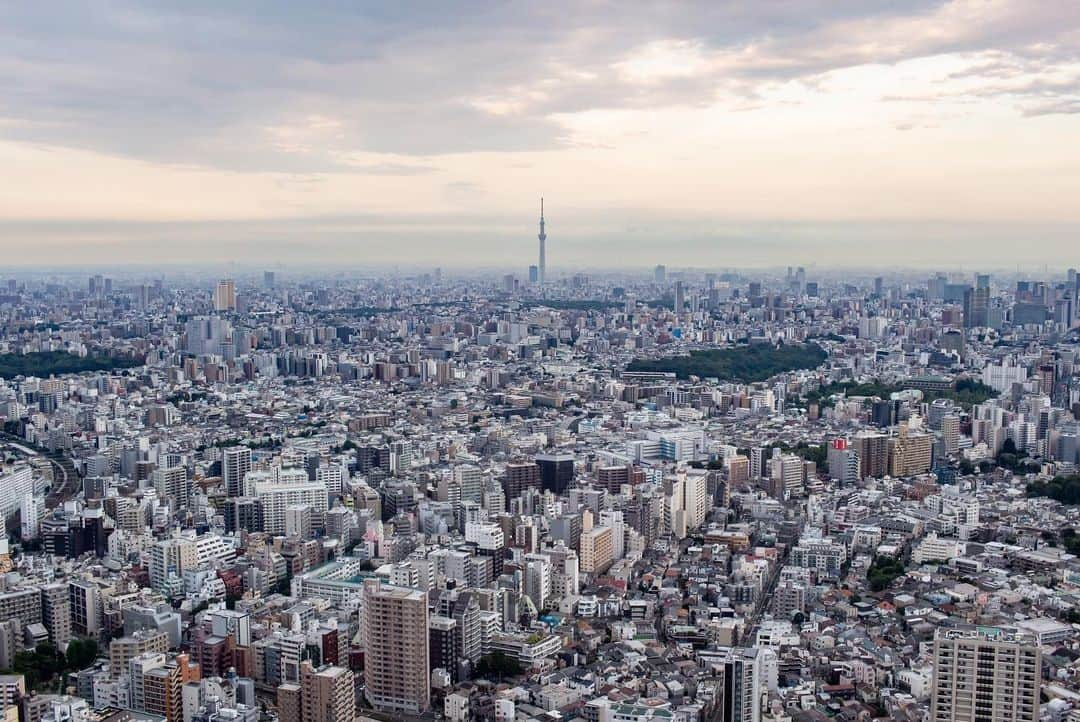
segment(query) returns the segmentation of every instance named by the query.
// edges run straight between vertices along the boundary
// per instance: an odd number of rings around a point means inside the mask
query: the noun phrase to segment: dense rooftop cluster
[[[653,274],[549,277],[533,283],[428,273],[370,278],[319,278],[281,273],[211,282],[193,275],[24,275],[0,290],[0,505],[9,533],[0,550],[0,706],[33,721],[343,722],[354,718],[619,722],[798,722],[824,720],[1080,720],[1080,315],[1077,272],[1046,278],[825,274],[808,281],[806,271],[715,274],[657,268]]]

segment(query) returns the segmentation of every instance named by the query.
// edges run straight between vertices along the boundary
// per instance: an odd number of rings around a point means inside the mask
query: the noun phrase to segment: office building
[[[979,275],[976,287],[966,287],[963,292],[963,306],[964,328],[984,327],[988,325],[989,297],[990,299],[989,276]]]
[[[534,458],[539,470],[542,489],[552,491],[557,494],[565,494],[574,481],[574,463],[575,457],[571,454],[558,453],[554,454],[542,454]]]

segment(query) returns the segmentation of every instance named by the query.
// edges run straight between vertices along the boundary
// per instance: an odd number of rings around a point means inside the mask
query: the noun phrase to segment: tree
[[[1017,455],[1017,448],[1015,443],[1012,438],[1006,438],[1002,446],[1001,453],[1004,454],[1010,454]]]
[[[874,558],[867,572],[867,577],[871,591],[878,592],[883,591],[897,578],[905,574],[905,568],[902,561],[884,556]]]
[[[1036,481],[1027,485],[1027,497],[1048,497],[1066,505],[1075,505],[1080,504],[1080,473],[1069,476],[1058,476],[1047,482]]]
[[[66,660],[68,669],[76,671],[84,669],[92,665],[97,658],[99,650],[98,641],[88,638],[76,638],[69,642],[66,653]]]
[[[475,672],[477,677],[496,677],[500,680],[505,676],[516,676],[522,673],[523,669],[519,662],[500,651],[495,651],[481,657],[477,662]]]
[[[674,372],[680,378],[684,379],[690,376],[713,377],[747,382],[765,380],[780,373],[792,370],[814,368],[824,363],[829,354],[814,343],[772,346],[768,344],[757,344],[740,347],[690,351],[688,356],[677,356],[654,359],[635,359],[627,367],[627,371],[653,371]]]

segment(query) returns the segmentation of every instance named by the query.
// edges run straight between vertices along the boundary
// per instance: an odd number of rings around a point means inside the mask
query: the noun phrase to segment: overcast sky
[[[779,264],[1062,267],[1080,262],[1080,6],[1076,0],[776,0],[681,2],[209,2],[0,2],[0,246],[4,265],[169,262],[482,265],[525,266],[534,262],[539,195],[547,197],[549,267],[668,264],[725,267]]]

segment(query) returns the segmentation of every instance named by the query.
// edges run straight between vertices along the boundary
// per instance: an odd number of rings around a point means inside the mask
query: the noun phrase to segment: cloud
[[[1033,103],[1024,109],[1024,115],[1031,117],[1046,115],[1054,115],[1063,114],[1067,115],[1080,114],[1080,98],[1066,98],[1068,99],[1050,100],[1040,103]]]
[[[175,164],[194,164],[233,170],[302,173],[347,170],[346,157],[359,152],[422,155],[563,148],[570,141],[557,116],[601,109],[706,106],[722,99],[752,102],[771,86],[797,79],[810,84],[823,73],[868,63],[892,63],[933,54],[995,50],[1045,68],[1063,61],[1076,46],[1080,9],[1075,3],[1032,4],[1023,0],[962,0],[879,4],[849,1],[799,0],[748,3],[668,3],[556,2],[539,5],[494,5],[480,1],[456,3],[453,12],[433,2],[403,4],[136,2],[122,0],[106,4],[14,4],[0,29],[0,134],[9,139],[48,143]],[[1009,64],[982,69],[985,77],[1033,71]],[[1041,97],[1038,107],[1053,107],[1053,97]],[[1072,93],[1072,85],[1044,92]]]
[[[215,221],[195,235],[224,256],[258,239],[363,238],[424,236],[434,244],[466,236],[489,238],[480,258],[512,253],[506,238],[523,239],[532,254],[534,197],[549,195],[554,249],[576,231],[583,248],[578,258],[623,256],[617,242],[630,236],[627,260],[653,242],[707,251],[710,242],[803,241],[797,232],[760,225],[772,218],[851,238],[843,220],[1074,223],[1079,157],[1073,142],[1080,92],[1080,3],[1015,0],[758,0],[754,2],[558,0],[542,3],[441,2],[385,3],[123,0],[95,3],[9,3],[0,21],[0,147],[8,180],[0,182],[0,222],[63,217],[83,225],[64,231],[67,239],[138,241],[137,223]],[[402,221],[366,220],[354,227],[316,221],[366,211]],[[189,229],[152,226],[146,233],[171,250]],[[36,225],[20,238],[8,224],[0,233],[13,244],[58,233]],[[955,225],[933,229],[939,239],[968,239]],[[93,226],[93,219],[127,220],[127,225]],[[627,208],[655,214],[630,223]],[[737,224],[719,232],[708,224]]]

